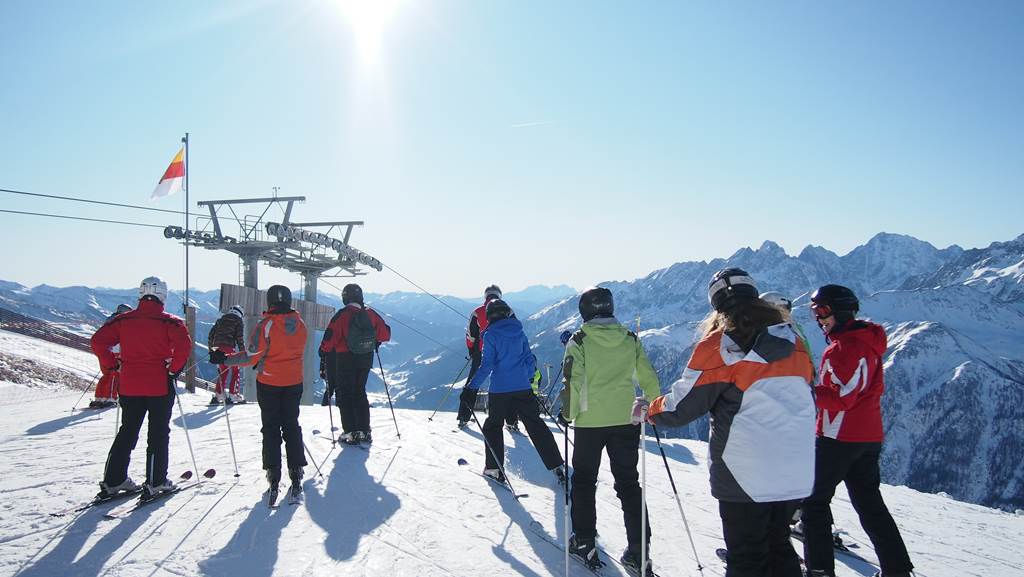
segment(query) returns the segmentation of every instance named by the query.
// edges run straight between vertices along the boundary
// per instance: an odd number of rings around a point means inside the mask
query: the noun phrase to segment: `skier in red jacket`
[[[138,486],[127,476],[131,453],[136,446],[143,421],[148,416],[146,464],[146,481],[142,487],[145,497],[175,489],[175,485],[167,478],[169,435],[169,423],[175,397],[175,380],[185,367],[193,343],[182,319],[163,311],[167,293],[166,283],[157,277],[147,277],[140,285],[138,307],[115,318],[101,327],[92,337],[91,346],[104,373],[119,370],[121,424],[108,455],[100,492],[101,496],[137,490]],[[110,349],[120,344],[121,357],[119,362]]]
[[[105,408],[117,405],[118,391],[118,370],[111,371],[102,373],[96,387],[94,400],[90,402],[89,408]],[[120,304],[115,311],[106,320],[104,324],[112,320],[119,315],[132,310],[131,306],[127,304]],[[120,349],[119,345],[115,345],[111,351],[115,355],[115,360],[119,365],[120,357]]]
[[[852,504],[875,549],[881,569],[876,577],[910,577],[913,566],[899,531],[881,496],[880,487],[879,457],[884,436],[880,403],[884,389],[882,356],[888,344],[882,326],[855,318],[859,308],[859,300],[849,288],[838,285],[824,285],[812,294],[810,307],[829,344],[823,353],[815,394],[818,411],[814,487],[811,495],[804,500],[802,519],[805,538],[805,562],[810,576],[835,576],[834,559],[830,529],[830,503],[838,483],[845,482]]]
[[[502,298],[502,291],[498,286],[492,284],[485,288],[483,304],[477,307],[470,316],[466,334],[466,343],[471,364],[464,386],[460,394],[460,404],[457,416],[457,425],[460,429],[465,427],[471,418],[471,410],[475,407],[478,390],[468,387],[482,363],[483,335],[489,324],[486,313],[486,307],[493,300]],[[505,423],[510,432],[519,432],[518,425],[518,415],[513,409],[506,412]]]
[[[372,441],[368,398],[366,394],[366,385],[373,362],[374,353],[381,343],[390,340],[391,330],[377,312],[365,306],[361,287],[356,284],[348,284],[343,288],[342,299],[345,306],[333,316],[323,337],[320,347],[320,357],[333,356],[335,373],[333,380],[337,388],[337,396],[343,431],[338,440],[349,445]]]

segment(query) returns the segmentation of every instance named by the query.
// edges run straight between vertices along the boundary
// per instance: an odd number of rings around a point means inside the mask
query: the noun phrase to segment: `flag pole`
[[[184,175],[185,209],[185,289],[185,297],[183,305],[183,314],[187,315],[189,303],[189,222],[190,218],[189,213],[189,172],[188,168],[189,160],[189,134],[187,131],[182,141],[184,145],[185,156]]]

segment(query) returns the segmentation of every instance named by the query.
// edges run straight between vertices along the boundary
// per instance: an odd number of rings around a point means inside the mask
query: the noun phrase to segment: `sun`
[[[346,23],[351,27],[356,50],[360,63],[366,66],[375,66],[380,60],[385,29],[404,3],[404,0],[336,0]]]

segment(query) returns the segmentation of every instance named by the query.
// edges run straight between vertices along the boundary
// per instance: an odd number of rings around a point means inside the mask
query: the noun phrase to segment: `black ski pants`
[[[287,456],[287,464],[289,469],[301,468],[307,464],[304,453],[304,447],[301,435],[301,428],[298,422],[300,401],[304,387],[301,383],[289,386],[280,386],[268,385],[257,381],[257,398],[261,413],[263,445],[262,455],[264,470],[281,470],[281,444],[284,439]]]
[[[816,446],[815,479],[813,493],[803,501],[802,518],[805,537],[804,558],[808,569],[823,570],[828,575],[835,575],[832,541],[830,502],[839,483],[845,482],[851,502],[859,517],[861,525],[871,540],[883,574],[895,574],[909,572],[913,567],[901,535],[881,496],[879,462],[881,443],[863,443],[843,442],[819,436]]]
[[[121,424],[109,452],[104,474],[104,482],[111,486],[122,483],[127,477],[131,453],[136,446],[144,419],[148,416],[148,424],[146,462],[146,482],[152,486],[161,484],[166,480],[168,464],[169,438],[170,429],[169,424],[175,398],[173,391],[169,389],[168,394],[160,397],[123,396],[119,398],[121,409]]]
[[[337,393],[337,402],[341,419],[343,432],[347,433],[357,431],[370,432],[370,412],[366,389],[369,373],[372,369],[373,354],[355,355],[349,352],[337,353],[337,371],[335,381]]]
[[[539,415],[539,408],[532,389],[519,391],[489,394],[489,407],[488,416],[482,426],[486,445],[485,450],[486,468],[491,469],[498,468],[499,463],[495,461],[494,454],[499,458],[503,469],[504,459],[504,446],[503,423],[509,410],[514,411],[519,415],[534,446],[547,469],[553,469],[565,463],[550,430]]]
[[[643,502],[638,470],[640,435],[640,425],[621,425],[613,426],[575,429],[572,461],[573,471],[571,483],[571,514],[574,534],[581,538],[596,538],[596,516],[595,499],[597,479],[603,451],[607,450],[616,493],[621,503],[629,550],[637,554],[641,552],[642,533],[641,524]],[[648,521],[647,528],[648,548],[650,544],[650,525]]]
[[[800,561],[790,539],[790,521],[799,501],[795,500],[763,503],[719,501],[719,508],[728,555],[727,560],[726,577],[802,577]]]
[[[478,390],[469,388],[468,385],[472,380],[478,370],[482,360],[481,352],[475,351],[470,352],[470,369],[463,388],[459,397],[460,401],[457,419],[462,422],[471,420],[471,411],[475,406]]]

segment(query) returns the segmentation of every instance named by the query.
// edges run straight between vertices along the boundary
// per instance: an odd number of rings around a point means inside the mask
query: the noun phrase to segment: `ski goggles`
[[[833,315],[833,308],[827,304],[820,304],[811,302],[810,305],[810,310],[815,319],[824,319]]]

